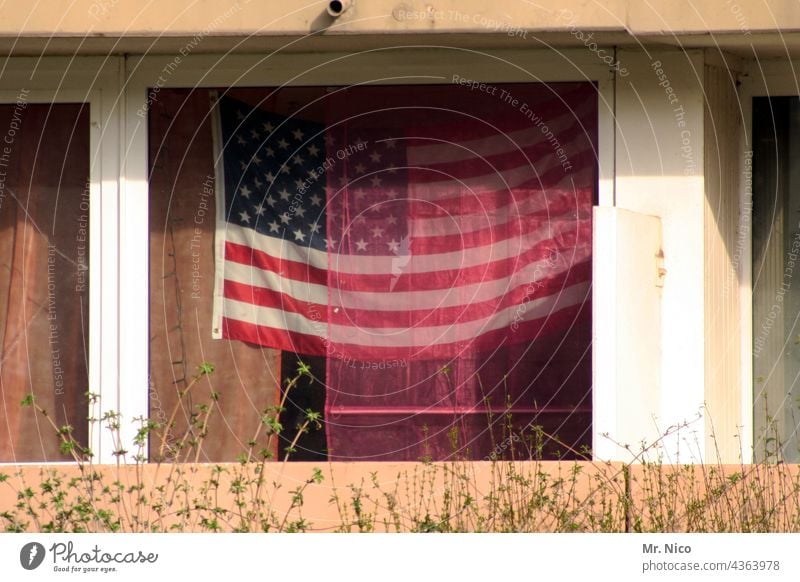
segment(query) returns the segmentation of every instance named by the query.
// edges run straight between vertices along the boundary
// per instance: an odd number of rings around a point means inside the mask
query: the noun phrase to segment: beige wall
[[[710,46],[752,55],[753,47],[781,56],[800,47],[800,8],[791,0],[778,0],[768,3],[739,0],[662,0],[644,3],[637,0],[605,0],[601,2],[566,0],[532,3],[516,0],[495,2],[443,0],[435,4],[421,0],[359,0],[336,21],[325,13],[326,2],[265,2],[249,0],[165,0],[143,3],[130,0],[44,0],[33,3],[6,2],[0,6],[0,53],[11,54],[101,54],[144,53],[177,51],[197,33],[209,38],[195,52],[254,51],[278,48],[285,50],[352,50],[358,47],[392,44],[396,34],[403,34],[405,41],[430,43],[430,33],[436,34],[436,42],[469,46],[520,46],[522,40],[528,46],[579,45],[585,42],[573,33],[595,31],[594,41],[608,45],[633,46],[652,43],[669,44],[687,48]]]
[[[436,3],[413,0],[358,0],[337,22],[341,32],[423,32],[484,31],[497,25],[507,24],[534,31],[567,30],[566,14],[572,14],[577,25],[583,29],[628,31],[632,35],[651,35],[717,32],[772,31],[778,28],[785,32],[800,30],[800,10],[792,0],[776,0],[769,3],[769,10],[760,2],[725,0],[657,0],[649,3],[636,0],[605,0],[599,3],[580,0],[545,1],[534,4],[513,0],[489,3],[476,0],[446,0]],[[331,19],[324,13],[327,2],[256,2],[249,0],[166,0],[143,3],[130,0],[78,0],[68,3],[58,0],[44,0],[34,3],[5,3],[0,9],[0,34],[12,36],[25,35],[76,34],[137,35],[159,33],[178,35],[197,32],[214,23],[218,34],[303,34],[329,24]]]
[[[739,199],[739,177],[743,167],[739,152],[739,138],[743,123],[738,95],[736,90],[737,72],[707,63],[704,70],[705,109],[704,114],[704,172],[705,192],[704,219],[705,225],[704,260],[705,344],[706,450],[707,458],[713,461],[719,456],[726,462],[737,462],[742,446],[749,446],[737,438],[742,421],[741,347],[742,343],[740,292],[741,262],[747,242],[749,222],[743,221]]]

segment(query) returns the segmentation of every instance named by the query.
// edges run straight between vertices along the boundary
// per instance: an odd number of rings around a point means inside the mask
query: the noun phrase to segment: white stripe
[[[262,307],[225,298],[225,312],[227,317],[241,321],[330,339],[334,343],[351,344],[372,347],[423,347],[438,344],[472,340],[483,333],[512,325],[548,316],[563,308],[582,303],[588,299],[590,283],[584,282],[567,288],[562,293],[533,300],[523,305],[512,306],[483,319],[446,326],[417,327],[413,328],[360,328],[338,325],[326,325],[297,314],[272,308]]]
[[[567,221],[554,221],[545,228],[483,246],[430,255],[414,255],[412,238],[412,256],[402,268],[403,273],[436,273],[447,267],[463,269],[515,257],[544,241],[556,238],[575,231],[582,223],[591,220],[587,218]],[[227,241],[257,249],[276,259],[294,261],[324,270],[328,269],[329,257],[327,252],[300,246],[284,240],[261,234],[249,228],[228,224],[225,236]],[[406,258],[397,256],[343,255],[334,253],[330,256],[332,268],[342,275],[391,275]]]
[[[573,257],[560,257],[554,264],[546,259],[530,263],[509,276],[441,290],[389,291],[390,276],[386,276],[387,288],[385,292],[365,292],[330,289],[330,295],[326,286],[294,280],[268,270],[229,261],[225,262],[225,279],[232,282],[279,291],[298,300],[335,307],[385,312],[400,312],[412,310],[424,310],[460,306],[467,307],[471,304],[500,298],[518,287],[529,285],[543,279],[565,273],[574,265],[587,260],[591,253],[590,245],[574,249]]]

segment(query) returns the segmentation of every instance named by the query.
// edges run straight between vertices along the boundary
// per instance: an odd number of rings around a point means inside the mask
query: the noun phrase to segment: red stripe
[[[360,361],[377,361],[398,359],[419,360],[451,358],[477,350],[490,351],[500,346],[535,341],[541,334],[565,333],[568,328],[575,323],[582,311],[588,313],[588,303],[565,308],[544,318],[520,323],[518,329],[513,332],[508,328],[489,331],[467,341],[416,347],[386,347],[329,343],[318,337],[226,318],[223,319],[223,337],[227,339],[235,339],[259,345],[266,345],[278,349],[311,355],[325,355],[330,358],[351,358]]]
[[[225,298],[263,307],[272,308],[301,315],[313,321],[318,321],[326,329],[328,317],[328,305],[297,299],[285,293],[274,289],[225,280],[223,294]]]
[[[512,331],[509,327],[489,331],[467,341],[406,348],[356,345],[331,342],[329,357],[351,358],[361,361],[376,361],[397,359],[418,360],[451,358],[477,351],[490,351],[502,345],[509,345],[518,343],[535,342],[537,337],[543,334],[564,333],[588,305],[584,304],[569,307],[552,314],[547,317],[520,323],[517,330]]]
[[[222,338],[242,341],[261,346],[268,346],[276,349],[310,355],[325,356],[327,352],[323,338],[315,336],[264,326],[223,317],[222,326]]]
[[[341,275],[332,272],[330,286],[345,291],[387,292],[390,288],[394,291],[417,291],[446,290],[471,284],[484,283],[510,277],[527,266],[538,261],[551,259],[554,250],[558,249],[562,253],[563,261],[570,261],[577,250],[575,243],[571,246],[567,243],[576,241],[571,237],[562,239],[558,245],[551,239],[545,240],[522,252],[516,256],[470,267],[451,269],[444,269],[431,273],[404,273],[397,276],[390,273],[378,275],[364,274],[355,275],[351,274]],[[586,228],[582,234],[582,238],[588,250],[591,232]],[[491,257],[491,251],[486,252],[487,259]]]
[[[556,303],[550,310],[554,312],[567,307],[565,297],[559,301],[557,295],[570,286],[589,281],[591,277],[591,263],[587,262],[568,272],[540,281],[535,284],[527,283],[519,285],[500,296],[484,301],[471,301],[469,296],[458,297],[462,302],[455,306],[415,309],[414,305],[397,305],[398,311],[385,311],[369,310],[368,299],[362,309],[340,307],[338,311],[329,312],[330,320],[335,324],[368,328],[423,328],[437,326],[453,326],[498,315],[500,311],[515,306],[521,311],[527,308],[526,301],[534,301],[547,297],[556,296]],[[487,326],[492,322],[488,320]]]
[[[225,246],[225,260],[280,274],[284,278],[325,286],[328,274],[326,270],[314,267],[307,263],[281,258],[260,250],[248,246],[226,241]],[[275,239],[277,248],[272,250],[292,254],[293,248],[296,248],[294,244]],[[258,275],[254,273],[254,277]]]
[[[576,227],[560,234],[554,239],[543,240],[526,249],[521,244],[520,253],[514,257],[492,261],[476,266],[435,271],[436,277],[431,277],[431,272],[401,274],[396,280],[393,289],[398,291],[413,290],[433,290],[497,279],[505,276],[508,269],[521,268],[532,262],[550,257],[554,249],[560,251],[565,257],[569,257],[569,249],[591,244],[591,220],[576,221]],[[376,274],[359,274],[330,272],[312,267],[308,264],[276,257],[264,251],[227,241],[225,245],[225,259],[229,261],[279,274],[290,280],[326,286],[329,274],[337,289],[376,292],[388,290],[394,273]],[[412,252],[421,256],[425,248],[415,239],[412,243]],[[280,242],[284,253],[294,243]],[[491,259],[493,253],[490,247],[486,253],[487,259]],[[253,282],[259,281],[259,274],[254,272]]]

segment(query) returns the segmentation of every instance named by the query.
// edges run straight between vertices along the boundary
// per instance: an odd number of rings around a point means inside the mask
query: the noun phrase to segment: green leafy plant
[[[263,409],[258,427],[235,464],[199,464],[211,417],[218,409],[219,394],[210,391],[207,401],[190,406],[187,400],[199,381],[215,372],[211,363],[200,364],[164,425],[140,417],[132,443],[120,442],[121,416],[108,410],[94,420],[112,433],[119,466],[94,465],[92,450],[76,440],[72,426],[58,426],[31,394],[22,401],[46,420],[64,453],[73,459],[73,469],[48,466],[0,473],[0,499],[14,499],[0,508],[0,522],[8,532],[163,532],[170,531],[301,532],[318,530],[348,532],[667,532],[743,532],[800,531],[800,468],[780,462],[769,450],[782,450],[777,442],[754,464],[727,465],[677,462],[666,457],[661,442],[691,431],[689,423],[669,428],[655,441],[634,447],[617,443],[632,456],[628,463],[593,462],[589,451],[576,450],[535,424],[515,433],[510,417],[504,420],[493,451],[483,462],[472,462],[457,454],[449,462],[426,461],[404,466],[390,475],[385,466],[368,466],[370,474],[342,484],[336,482],[337,467],[301,467],[309,476],[300,478],[288,465],[302,435],[321,426],[322,418],[318,411],[305,410],[281,460],[276,459],[277,443],[286,432],[281,419],[291,390],[312,371],[301,361],[294,376],[286,381],[279,404]],[[311,507],[327,506],[338,519],[317,524],[305,512]],[[580,461],[543,461],[545,447],[555,447]],[[182,428],[177,421],[180,406],[188,412]],[[156,449],[153,460],[147,463],[146,447]],[[459,434],[450,434],[454,451],[459,445]],[[97,405],[97,397],[87,393],[89,401]]]

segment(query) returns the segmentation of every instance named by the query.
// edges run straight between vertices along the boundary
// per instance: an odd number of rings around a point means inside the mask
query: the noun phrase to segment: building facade
[[[44,430],[35,418],[11,411],[33,385],[52,384],[51,407],[94,407],[93,417],[117,410],[123,419],[148,418],[164,423],[177,401],[174,386],[188,387],[201,361],[215,361],[211,390],[223,393],[219,430],[245,448],[254,423],[241,409],[259,410],[274,402],[285,373],[280,355],[213,347],[210,293],[198,294],[215,279],[215,254],[192,249],[213,249],[214,161],[206,92],[230,90],[255,100],[279,87],[291,99],[312,103],[302,89],[379,84],[401,88],[421,85],[456,86],[466,95],[514,85],[590,84],[595,114],[596,195],[592,203],[591,325],[590,442],[594,458],[628,461],[643,447],[679,462],[749,462],[766,455],[796,460],[793,386],[796,319],[792,214],[793,105],[775,99],[800,95],[794,65],[800,17],[789,1],[770,6],[722,0],[700,6],[686,1],[588,3],[570,0],[538,8],[513,0],[488,6],[477,2],[320,2],[294,6],[246,1],[140,4],[119,0],[80,0],[65,10],[58,2],[0,8],[0,100],[5,106],[7,155],[59,164],[54,178],[31,179],[17,160],[16,193],[7,188],[7,207],[29,208],[17,191],[25,184],[76,181],[65,238],[72,253],[61,267],[74,275],[74,290],[57,289],[55,270],[47,271],[49,243],[35,251],[24,234],[32,211],[8,218],[18,231],[6,244],[11,272],[29,260],[49,276],[47,285],[23,276],[7,280],[8,311],[4,344],[4,423],[9,427],[4,462],[58,460],[36,443]],[[121,421],[118,436],[94,424],[77,430],[102,462],[115,462],[122,442],[134,442],[136,424]],[[79,315],[47,311],[52,294],[69,294],[86,310]],[[70,383],[85,386],[100,399],[59,401]],[[66,122],[66,143],[56,147],[51,115]],[[48,203],[41,198],[36,232],[47,233]],[[226,445],[210,444],[207,459],[232,457]],[[22,121],[21,111],[44,105],[40,121]],[[533,121],[520,106],[499,98],[498,106],[516,108],[521,124]],[[23,148],[17,136],[33,127],[34,144]],[[35,298],[13,294],[29,285],[40,290]],[[68,175],[82,164],[89,182]],[[82,147],[73,159],[61,152]],[[53,220],[49,242],[61,222]],[[43,324],[34,323],[34,305]]]

